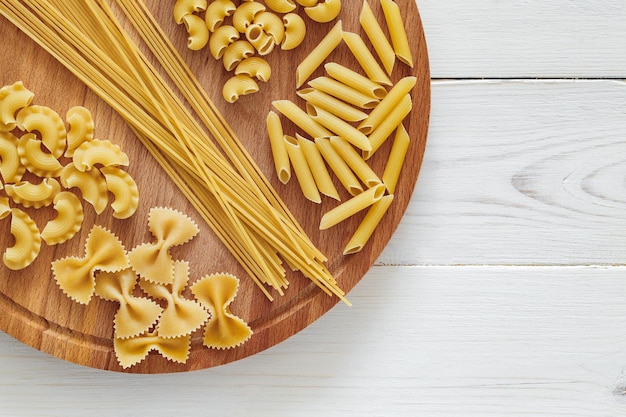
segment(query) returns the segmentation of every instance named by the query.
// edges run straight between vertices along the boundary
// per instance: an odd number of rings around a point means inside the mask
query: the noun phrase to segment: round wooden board
[[[63,116],[71,106],[82,105],[93,111],[97,138],[109,140],[120,145],[129,156],[131,163],[127,170],[137,182],[140,192],[140,205],[135,215],[127,220],[114,220],[110,206],[102,215],[96,215],[92,207],[85,203],[85,220],[80,233],[67,243],[57,246],[42,245],[41,253],[32,265],[22,271],[10,271],[0,262],[0,329],[34,348],[72,362],[100,369],[138,373],[158,373],[188,371],[221,365],[255,354],[280,342],[300,331],[337,304],[339,300],[323,293],[312,283],[297,273],[287,272],[290,285],[283,297],[276,295],[273,303],[267,300],[159,166],[142,146],[117,114],[48,54],[5,19],[0,17],[0,37],[5,45],[0,62],[0,86],[20,80],[36,95],[33,104],[49,106]],[[139,244],[153,241],[147,226],[148,211],[155,206],[172,207],[192,217],[202,230],[191,242],[172,250],[173,258],[190,262],[191,281],[216,272],[232,273],[241,278],[241,285],[231,310],[250,324],[254,332],[252,338],[240,347],[223,351],[204,348],[200,329],[193,334],[190,356],[185,364],[174,363],[153,352],[142,362],[124,371],[118,363],[113,348],[113,316],[118,305],[94,297],[87,306],[79,305],[68,298],[56,284],[50,269],[51,261],[68,256],[83,256],[86,237],[94,224],[108,228],[120,238],[128,251]],[[284,187],[275,177],[265,126],[265,118],[274,99],[290,99],[302,105],[295,93],[295,67],[335,23],[319,24],[311,21],[299,10],[308,25],[306,43],[293,51],[276,50],[268,56],[273,72],[272,79],[256,94],[244,97],[232,106],[221,98],[221,87],[229,76],[206,49],[194,53],[186,49],[186,34],[183,27],[175,25],[171,16],[172,2],[151,0],[146,3],[245,146],[314,242],[328,257],[328,266],[342,288],[348,293],[367,272],[392,236],[406,208],[418,176],[426,141],[430,106],[430,74],[424,33],[414,0],[398,0],[406,24],[415,63],[414,69],[397,62],[391,78],[394,82],[407,75],[416,75],[417,85],[413,92],[413,110],[405,124],[412,140],[392,207],[364,250],[356,255],[342,256],[342,249],[363,216],[359,215],[329,230],[321,232],[317,229],[321,216],[338,203],[327,198],[318,206],[303,198],[295,179]],[[362,2],[345,0],[340,18],[344,29],[364,35],[359,26],[358,18]],[[343,43],[328,59],[358,70],[357,62]],[[25,209],[36,221],[40,229],[56,214],[51,207],[37,210]],[[373,168],[381,175],[392,142],[388,141],[372,160]],[[9,218],[0,221],[2,251],[13,244]],[[380,4],[375,0],[370,3],[380,22],[384,23]],[[294,134],[299,130],[284,119],[285,133]],[[343,200],[349,196],[340,189]]]

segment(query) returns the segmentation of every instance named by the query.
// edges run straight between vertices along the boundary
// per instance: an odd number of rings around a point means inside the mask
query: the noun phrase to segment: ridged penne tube
[[[345,255],[354,254],[360,252],[367,243],[373,233],[380,223],[384,215],[385,215],[394,199],[394,195],[386,195],[372,205],[364,218],[345,247],[343,253]]]
[[[367,109],[373,109],[379,104],[380,100],[376,99],[371,96],[358,91],[355,89],[332,78],[322,76],[309,81],[309,86],[339,99],[360,108]]]
[[[232,43],[226,48],[222,57],[222,62],[225,69],[229,72],[234,70],[243,60],[252,56],[255,54],[255,49],[249,41],[241,39]]]
[[[223,96],[226,101],[230,103],[235,103],[241,96],[255,93],[259,91],[259,86],[252,78],[246,75],[236,75],[227,80],[223,87]]]
[[[12,198],[14,202],[28,208],[32,207],[37,209],[52,204],[55,197],[61,190],[59,182],[53,178],[44,178],[41,183],[35,184],[27,181],[23,181],[16,184],[6,184],[5,189],[8,196]]]
[[[404,126],[401,124],[397,129],[396,133],[390,154],[383,174],[382,179],[389,193],[393,194],[395,190],[402,169],[404,165],[405,159],[410,142],[410,138],[408,133]]]
[[[334,51],[341,42],[343,30],[342,29],[342,22],[338,21],[334,26],[319,43],[298,66],[296,70],[296,88],[301,87],[306,81],[332,52]]]
[[[285,36],[281,46],[281,50],[292,50],[302,43],[306,35],[306,25],[302,17],[295,13],[289,13],[283,16],[283,23],[285,30]]]
[[[329,130],[337,135],[342,137],[356,147],[364,151],[371,151],[371,146],[370,142],[366,136],[351,125],[333,114],[322,109],[311,106],[309,108],[309,113],[312,119]]]
[[[81,228],[84,217],[81,201],[72,192],[64,191],[56,195],[54,199],[54,209],[57,213],[56,217],[48,222],[41,233],[42,239],[49,245],[54,245],[63,243],[72,238]]]
[[[236,8],[235,4],[230,0],[213,0],[208,6],[205,13],[205,22],[208,30],[212,33],[224,22],[225,18],[230,16],[235,12]]]
[[[108,191],[106,181],[99,169],[95,168],[84,172],[80,171],[72,164],[68,164],[61,170],[60,177],[61,182],[65,188],[70,189],[76,187],[81,192],[82,198],[93,206],[96,213],[101,214],[106,208],[108,204]]]
[[[0,132],[0,174],[4,183],[14,183],[20,181],[25,171],[24,165],[22,165],[18,151],[18,138],[9,132]]]
[[[330,77],[362,93],[373,97],[377,99],[382,99],[387,95],[387,91],[384,87],[355,71],[335,62],[331,62],[324,65],[326,71]]]
[[[93,139],[95,127],[93,118],[91,113],[87,108],[80,106],[76,106],[69,109],[66,115],[66,120],[70,127],[67,133],[67,148],[64,155],[67,157],[71,158],[74,152],[82,143]]]
[[[103,167],[101,171],[105,178],[108,191],[115,197],[111,205],[114,212],[113,217],[120,219],[126,219],[132,216],[136,211],[139,201],[139,194],[137,185],[133,178],[125,171],[115,167]]]
[[[352,106],[328,94],[313,88],[306,88],[297,92],[297,95],[307,101],[307,106],[311,105],[325,110],[348,122],[356,122],[364,120],[368,115]]]
[[[285,29],[283,24],[283,20],[277,15],[271,12],[261,12],[256,15],[254,19],[254,23],[260,25],[264,32],[274,39],[274,43],[278,45],[282,43],[285,33]]]
[[[291,168],[282,126],[279,116],[275,112],[270,111],[266,119],[266,124],[276,173],[278,178],[283,184],[287,184],[291,177]]]
[[[344,221],[359,212],[371,206],[383,197],[386,189],[381,183],[380,185],[373,187],[354,197],[348,200],[324,214],[320,222],[319,230],[326,230]]]
[[[210,37],[209,42],[209,50],[212,56],[216,59],[221,59],[223,55],[226,48],[233,42],[240,38],[240,34],[235,27],[228,25],[224,25],[216,29]]]
[[[124,153],[118,145],[114,144],[107,140],[95,139],[91,141],[85,142],[79,146],[74,153],[73,158],[73,163],[79,171],[86,171],[90,170],[97,165],[105,166],[129,166],[129,161],[128,156]]]
[[[341,0],[322,0],[315,5],[309,7],[305,7],[305,12],[309,18],[316,22],[325,23],[329,22],[336,18],[339,14],[341,10]]]
[[[256,16],[260,13],[266,10],[265,6],[259,2],[255,1],[247,1],[240,4],[236,9],[232,15],[232,23],[235,28],[241,33],[245,33],[248,26],[254,22]]]
[[[22,136],[18,142],[18,152],[21,163],[28,171],[42,178],[58,176],[63,167],[57,159],[53,155],[42,150],[42,142],[36,138],[35,134],[29,133]]]
[[[207,9],[207,0],[177,0],[174,6],[173,11],[173,15],[174,19],[177,24],[182,24],[184,17],[192,14],[195,12],[199,12],[203,11]]]
[[[19,81],[11,85],[7,85],[0,88],[0,132],[8,132],[12,130],[16,127],[16,115],[19,110],[30,105],[34,97],[34,93],[26,89],[21,81]]]
[[[265,0],[266,6],[275,12],[280,13],[287,13],[291,12],[296,9],[296,3],[292,0]]]
[[[265,32],[260,24],[253,23],[247,27],[245,34],[247,39],[254,47],[259,54],[259,55],[263,56],[267,55],[272,52],[276,44],[271,36]]]
[[[332,146],[362,182],[369,188],[370,188],[382,183],[382,182],[378,176],[363,159],[362,157],[347,141],[340,137],[332,137],[330,140]]]
[[[312,173],[304,154],[299,144],[297,139],[286,134],[284,137],[291,164],[298,182],[305,198],[315,203],[321,203],[321,198]]]
[[[210,34],[204,19],[196,15],[190,14],[183,17],[183,22],[188,33],[187,47],[191,50],[195,50],[195,51],[203,49],[208,43]]]
[[[406,94],[402,99],[394,110],[369,136],[369,140],[371,144],[371,150],[363,152],[364,159],[367,160],[381,147],[392,133],[403,121],[410,112],[412,108],[412,103],[410,95]]]
[[[11,234],[13,235],[15,242],[13,246],[6,249],[3,258],[4,263],[10,270],[20,270],[25,268],[31,264],[37,257],[40,251],[41,245],[41,236],[36,224],[28,214],[14,207],[11,211]]]
[[[267,82],[271,77],[272,72],[269,63],[264,59],[260,57],[248,57],[239,63],[235,69],[235,75],[245,75],[263,82]]]
[[[395,62],[396,55],[394,50],[378,22],[367,0],[364,0],[359,20],[362,27],[378,55],[387,73],[391,76]]]
[[[343,32],[343,39],[346,44],[361,66],[370,79],[380,84],[391,86],[393,84],[385,72],[380,66],[361,37],[355,33],[349,32]]]
[[[340,202],[340,197],[335,187],[319,150],[317,146],[314,142],[296,134],[296,137],[309,166],[319,192]]]
[[[392,43],[395,53],[399,60],[412,68],[413,66],[413,60],[405,27],[399,7],[393,0],[380,0]]]
[[[418,78],[411,76],[409,77],[405,77],[396,83],[383,100],[372,111],[369,115],[358,127],[360,131],[367,135],[371,134],[391,113],[395,112],[398,105],[413,88],[415,85]]]
[[[333,147],[329,139],[316,138],[315,142],[322,156],[330,168],[334,173],[346,190],[353,196],[355,196],[363,192],[363,189],[359,181],[350,168]]]
[[[36,131],[40,133],[41,141],[46,148],[55,158],[59,158],[65,150],[67,133],[63,119],[59,116],[57,112],[46,106],[28,106],[19,111],[16,118],[18,128],[31,133]]]
[[[323,127],[311,118],[307,113],[292,102],[288,100],[278,100],[272,102],[273,107],[290,120],[297,126],[313,138],[320,138],[333,136],[331,132]]]

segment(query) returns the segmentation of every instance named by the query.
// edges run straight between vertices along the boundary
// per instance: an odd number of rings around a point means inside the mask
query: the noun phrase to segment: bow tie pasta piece
[[[68,164],[62,170],[60,174],[60,179],[63,186],[68,189],[76,187],[81,192],[82,198],[93,206],[97,214],[101,214],[106,209],[109,200],[108,191],[106,180],[98,168],[94,168],[84,172],[80,171],[72,164]]]
[[[63,167],[56,157],[52,154],[43,151],[41,141],[37,139],[36,135],[32,133],[28,133],[23,135],[18,141],[18,152],[21,162],[28,171],[39,177],[58,177],[62,171]]]
[[[146,333],[138,337],[126,339],[115,338],[114,343],[114,348],[118,361],[122,367],[126,369],[141,362],[148,355],[150,351],[155,350],[168,360],[180,363],[185,363],[188,358],[191,345],[191,336],[188,335],[177,338],[164,338],[155,333]]]
[[[16,208],[11,209],[12,216],[11,225],[11,233],[15,239],[15,244],[11,247],[7,248],[3,257],[3,261],[8,268],[14,270],[20,270],[26,268],[35,260],[39,253],[41,245],[41,239],[39,231],[35,223],[28,214]]]
[[[119,146],[114,144],[107,140],[94,139],[83,143],[75,150],[73,157],[73,163],[79,171],[88,171],[92,169],[97,165],[101,165],[105,167],[112,166],[129,166],[129,161],[128,156],[123,152]]]
[[[69,109],[66,115],[66,119],[70,127],[67,133],[67,148],[64,155],[69,158],[72,158],[75,151],[82,143],[93,140],[95,127],[93,118],[91,113],[87,108],[80,106],[76,106]]]
[[[41,234],[42,239],[49,245],[54,245],[63,243],[72,238],[81,228],[84,217],[81,201],[72,192],[65,191],[57,194],[54,198],[54,208],[57,213],[56,217],[48,222],[44,228]]]
[[[239,284],[239,280],[235,276],[227,274],[214,274],[197,281],[190,289],[201,305],[209,310],[211,317],[205,327],[204,340],[204,345],[210,348],[223,349],[229,349],[241,345],[251,337],[252,331],[245,321],[230,312],[230,305],[236,296]]]
[[[61,157],[65,149],[66,145],[67,132],[62,118],[52,109],[45,106],[34,105],[26,107],[19,111],[16,119],[18,128],[31,133],[36,131],[40,133],[41,141],[47,150],[56,158]]]
[[[27,181],[21,181],[16,184],[7,184],[5,190],[8,196],[12,198],[14,202],[28,208],[32,207],[38,209],[42,207],[46,207],[53,203],[54,198],[60,193],[61,187],[58,181],[53,178],[44,178],[42,182],[38,184],[34,184]]]
[[[126,219],[133,215],[138,207],[139,197],[138,187],[132,177],[125,171],[115,167],[102,167],[101,172],[105,178],[108,190],[114,195],[114,201],[110,204],[114,212],[113,217],[120,219]]]
[[[34,97],[34,93],[26,89],[20,80],[12,85],[8,85],[0,88],[0,132],[8,132],[12,130],[18,125],[15,117],[17,112],[21,109],[30,105]]]
[[[151,282],[164,285],[174,283],[174,263],[169,253],[169,248],[181,245],[189,241],[199,232],[199,228],[191,218],[175,210],[167,208],[151,208],[149,215],[149,228],[156,241],[138,246],[129,253],[130,262],[134,270],[144,279]]]
[[[60,288],[71,298],[80,304],[88,304],[95,291],[95,274],[96,270],[107,272],[116,272],[128,268],[129,264],[124,246],[113,233],[99,226],[94,226],[85,242],[85,257],[81,259],[74,257],[63,258],[52,263],[52,268],[55,279]]]
[[[146,298],[138,297],[133,296],[132,292],[137,283],[137,276],[132,269],[128,268],[115,273],[101,272],[97,275],[95,291],[98,296],[108,301],[114,301],[119,303],[119,308],[115,315],[114,320],[115,338],[124,339],[135,337],[145,333],[157,322],[163,311],[161,307],[153,301]]]
[[[170,285],[164,286],[143,280],[140,281],[140,287],[150,296],[157,299],[163,299],[167,301],[167,306],[163,312],[156,329],[161,337],[168,338],[174,338],[183,336],[192,333],[203,325],[207,320],[209,316],[206,310],[199,304],[192,300],[185,299],[182,294],[189,280],[189,266],[187,262],[175,262],[174,267],[174,282]]]
[[[26,170],[22,164],[18,152],[18,138],[9,132],[0,132],[0,175],[5,183],[14,183],[20,181]]]

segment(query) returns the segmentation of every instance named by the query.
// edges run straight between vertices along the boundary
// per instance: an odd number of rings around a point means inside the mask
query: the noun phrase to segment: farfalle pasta
[[[191,344],[191,336],[187,335],[177,338],[166,338],[162,337],[156,332],[147,332],[139,336],[126,339],[114,338],[114,347],[118,361],[123,368],[128,368],[141,362],[152,351],[156,351],[169,360],[180,363],[184,363],[188,360]]]

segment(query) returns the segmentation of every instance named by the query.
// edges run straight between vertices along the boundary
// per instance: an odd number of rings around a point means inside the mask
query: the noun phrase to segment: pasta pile
[[[114,217],[124,219],[133,215],[137,209],[139,195],[136,183],[130,175],[120,167],[129,165],[128,158],[117,145],[105,140],[94,139],[94,122],[88,109],[78,106],[69,110],[64,121],[59,114],[49,107],[31,104],[35,95],[20,82],[0,88],[0,190],[4,189],[5,195],[0,195],[0,219],[11,216],[11,232],[15,240],[14,245],[6,249],[3,256],[4,265],[13,270],[20,270],[27,267],[37,258],[43,241],[48,245],[58,245],[72,238],[81,228],[84,216],[82,203],[75,194],[66,190],[77,188],[85,201],[92,205],[97,214],[101,214],[109,204],[109,193],[113,193],[114,199],[111,203]],[[38,209],[52,205],[57,214],[53,220],[49,220],[41,232],[35,222],[27,212],[18,207]]]
[[[344,248],[344,255],[353,254],[362,250],[393,201],[395,190],[410,142],[409,134],[402,123],[412,109],[411,92],[417,81],[416,77],[404,77],[394,84],[390,80],[397,56],[402,63],[413,66],[406,34],[398,6],[391,0],[380,0],[392,41],[391,46],[366,0],[360,14],[360,23],[378,56],[378,61],[358,34],[343,31],[341,21],[337,22],[318,45],[297,68],[296,75],[297,88],[301,87],[319,67],[323,65],[341,43],[345,42],[366,75],[356,72],[337,62],[327,62],[324,66],[326,75],[308,81],[308,87],[301,89],[296,93],[305,101],[306,111],[289,100],[277,100],[272,103],[276,110],[295,124],[303,133],[296,133],[295,137],[284,134],[280,117],[272,110],[267,116],[267,128],[277,175],[282,183],[290,181],[292,168],[305,198],[316,203],[321,203],[321,195],[340,200],[327,166],[352,197],[325,214],[320,221],[320,230],[328,229],[368,208],[368,212]],[[367,163],[392,134],[395,138],[381,178]]]
[[[228,274],[213,274],[196,281],[190,289],[196,299],[188,299],[183,294],[189,283],[189,264],[184,261],[174,261],[169,252],[170,247],[185,244],[198,233],[198,228],[192,220],[178,211],[167,208],[151,208],[149,216],[149,228],[156,242],[141,245],[128,252],[114,234],[100,226],[94,226],[85,243],[85,254],[83,258],[71,257],[55,260],[52,265],[53,274],[58,285],[72,300],[82,304],[89,304],[94,294],[106,301],[116,302],[119,306],[113,320],[114,332],[114,350],[119,363],[124,369],[140,363],[152,349],[173,362],[185,363],[189,355],[192,333],[204,326],[204,346],[216,349],[229,349],[241,345],[251,337],[252,331],[246,323],[230,311],[230,306],[236,295],[239,284],[238,278]],[[135,296],[137,288],[142,292],[141,296]]]
[[[296,13],[298,5],[303,6],[306,14],[311,20],[322,23],[329,22],[336,18],[341,10],[341,0],[267,0],[263,2],[255,1],[238,1],[238,6],[232,0],[177,0],[173,9],[173,16],[177,24],[185,26],[188,34],[188,48],[192,50],[200,50],[208,46],[213,59],[222,60],[225,69],[235,74],[223,85],[223,98],[230,103],[234,103],[243,95],[251,94],[260,91],[257,81],[266,82],[271,78],[271,67],[263,57],[271,53],[277,45],[283,50],[292,50],[302,43],[306,34],[306,22]]]
[[[170,79],[165,79],[128,35],[105,0],[0,0],[0,13],[48,51],[124,118],[140,140],[193,205],[269,300],[273,299],[266,285],[283,295],[288,285],[284,263],[294,270],[298,270],[329,295],[335,295],[345,301],[344,293],[324,263],[328,260],[314,245],[286,207],[206,94],[142,2],[134,0],[115,0]],[[175,86],[176,92],[169,85],[170,80]]]

